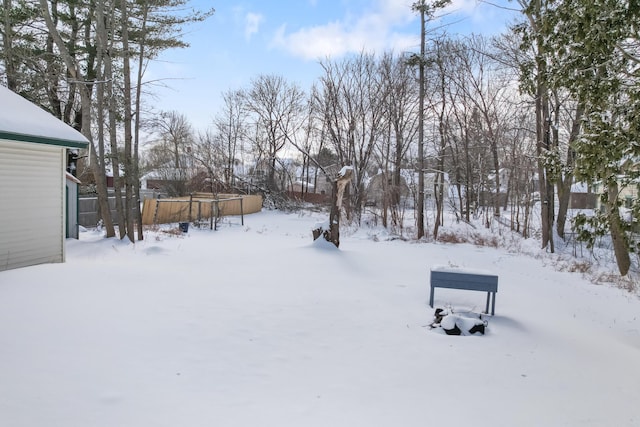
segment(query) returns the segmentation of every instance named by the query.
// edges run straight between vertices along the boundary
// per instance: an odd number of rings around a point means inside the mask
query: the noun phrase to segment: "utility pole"
[[[424,237],[424,146],[424,106],[425,90],[424,86],[425,58],[425,9],[424,0],[423,0],[420,9],[421,31],[421,39],[419,65],[419,110],[418,133],[418,194],[417,207],[418,211],[417,226],[418,230],[417,235],[418,240]]]
[[[433,19],[436,11],[448,5],[451,0],[431,0],[428,4],[426,0],[420,0],[412,4],[412,10],[420,12],[421,30],[421,37],[420,54],[417,59],[414,54],[410,60],[413,65],[417,60],[419,69],[419,104],[418,127],[418,177],[417,220],[417,239],[424,237],[424,185],[424,120],[425,96],[426,36],[426,21]]]

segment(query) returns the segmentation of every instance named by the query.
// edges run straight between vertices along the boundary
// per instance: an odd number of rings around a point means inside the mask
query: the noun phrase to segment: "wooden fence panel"
[[[142,220],[144,225],[160,224],[180,222],[188,222],[200,219],[207,219],[213,217],[247,214],[260,212],[262,208],[262,197],[258,195],[241,196],[237,195],[217,195],[202,193],[195,193],[193,198],[186,197],[167,199],[146,199],[143,205]]]

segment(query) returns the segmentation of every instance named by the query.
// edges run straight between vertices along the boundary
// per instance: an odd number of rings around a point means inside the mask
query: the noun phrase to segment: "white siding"
[[[14,142],[0,139],[0,271],[15,268],[44,263],[64,261],[64,222],[65,218],[64,199],[64,148],[50,145],[22,142]]]

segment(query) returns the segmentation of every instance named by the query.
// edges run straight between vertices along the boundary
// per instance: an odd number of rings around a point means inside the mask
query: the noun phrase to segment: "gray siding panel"
[[[0,271],[15,268],[43,263],[64,261],[64,149],[60,147],[0,140],[0,227]]]
[[[66,194],[65,198],[66,206],[66,230],[65,237],[79,239],[78,214],[78,186],[75,182],[65,179]]]

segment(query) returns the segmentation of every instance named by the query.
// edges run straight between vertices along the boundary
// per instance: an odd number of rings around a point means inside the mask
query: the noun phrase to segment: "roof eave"
[[[26,142],[58,146],[72,148],[78,148],[83,149],[88,147],[88,141],[61,139],[41,136],[29,135],[17,133],[0,131],[0,139],[4,139],[14,141]]]

